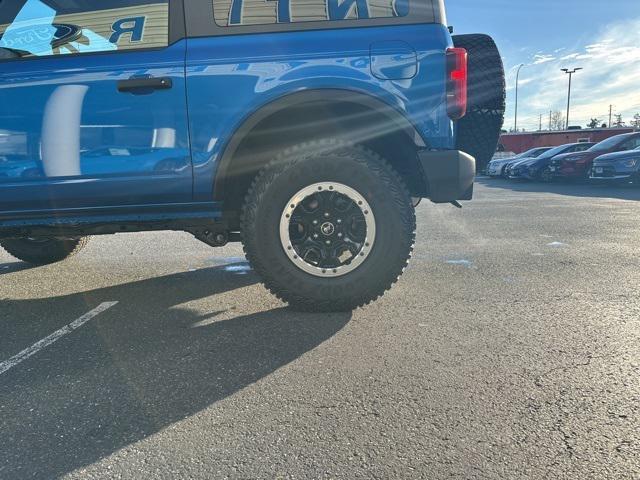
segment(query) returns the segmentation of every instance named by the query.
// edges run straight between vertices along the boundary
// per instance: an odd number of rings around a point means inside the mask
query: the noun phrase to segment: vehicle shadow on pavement
[[[567,196],[595,198],[609,198],[627,200],[640,201],[640,188],[636,186],[601,184],[594,184],[574,182],[554,182],[550,183],[532,182],[521,180],[509,180],[498,178],[493,179],[483,177],[476,179],[476,182],[486,187],[504,189],[520,192],[534,193],[538,192],[543,193],[550,193]]]
[[[350,321],[351,314],[302,314],[286,308],[236,315],[230,310],[210,308],[215,302],[210,297],[250,286],[259,280],[254,274],[236,275],[217,267],[145,280],[71,295],[35,300],[2,300],[1,331],[17,319],[47,317],[47,312],[84,312],[106,301],[119,301],[116,306],[0,377],[0,478],[56,478],[89,465],[129,445],[187,418],[271,374],[332,337]]]

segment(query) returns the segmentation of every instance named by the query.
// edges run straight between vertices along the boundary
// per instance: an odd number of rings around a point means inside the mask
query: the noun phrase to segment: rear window
[[[535,158],[538,157],[544,153],[551,149],[551,147],[545,147],[543,148],[538,148],[532,149],[522,154],[521,155],[522,158],[527,158],[531,157]]]
[[[214,17],[217,26],[237,26],[326,21],[357,20],[388,18],[400,18],[408,16],[410,7],[410,0],[213,0]]]

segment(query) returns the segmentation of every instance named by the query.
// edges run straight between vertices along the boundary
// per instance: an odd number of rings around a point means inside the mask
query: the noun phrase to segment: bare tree
[[[566,125],[566,119],[564,115],[561,111],[555,111],[551,113],[550,124],[550,130],[564,130]]]
[[[590,122],[587,125],[588,128],[597,128],[600,124],[600,120],[597,118],[591,118]]]
[[[640,113],[636,113],[634,116],[632,121],[631,124],[634,128],[639,129],[640,129]]]
[[[625,123],[622,118],[622,114],[615,114],[615,120],[613,126],[616,127],[624,127],[625,125]]]

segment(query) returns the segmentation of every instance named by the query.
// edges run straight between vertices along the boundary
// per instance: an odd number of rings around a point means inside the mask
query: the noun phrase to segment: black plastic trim
[[[461,200],[472,200],[476,168],[475,159],[467,153],[455,150],[448,150],[444,151],[422,151],[418,153],[419,158],[425,177],[425,181],[428,186],[428,198],[435,203],[446,203]]]
[[[222,156],[215,175],[214,184],[214,192],[215,200],[222,201],[225,197],[224,186],[235,154],[243,139],[263,120],[280,111],[307,103],[316,103],[320,102],[333,103],[354,103],[368,108],[373,111],[384,115],[397,126],[398,130],[403,130],[412,138],[421,138],[416,128],[404,114],[389,104],[368,94],[355,91],[340,89],[316,89],[288,94],[261,107],[246,118],[242,125],[236,129],[232,137],[224,147]]]
[[[224,230],[219,205],[213,202],[174,204],[148,206],[144,205],[61,210],[55,212],[55,216],[51,216],[51,211],[11,212],[0,212],[0,238],[19,238],[27,236],[67,236],[109,234],[121,232],[131,232],[157,230],[192,231],[203,228]]]
[[[118,81],[117,86],[118,91],[122,93],[149,90],[165,90],[173,88],[173,82],[171,78],[167,77],[155,78],[157,77],[150,77],[148,78],[134,78]]]
[[[169,0],[169,45],[172,45],[177,42],[186,38],[186,29],[184,0]]]

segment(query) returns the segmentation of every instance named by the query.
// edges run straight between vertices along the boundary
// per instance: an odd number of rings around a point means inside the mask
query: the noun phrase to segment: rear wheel
[[[59,262],[68,258],[76,254],[85,247],[89,239],[88,237],[81,237],[79,238],[30,238],[8,239],[0,240],[0,246],[14,257],[25,262],[37,265],[44,265]]]
[[[468,105],[467,114],[457,122],[457,148],[475,157],[478,171],[482,171],[495,154],[504,121],[505,107],[505,93],[506,89],[504,69],[502,59],[495,43],[490,36],[480,34],[454,35],[453,40],[456,47],[465,48],[468,53]]]
[[[266,168],[256,179],[246,198],[242,219],[243,242],[247,257],[270,291],[296,309],[308,311],[348,311],[375,300],[395,283],[406,267],[412,251],[415,235],[415,215],[410,196],[399,177],[387,163],[371,151],[330,141],[306,143],[288,150]]]

